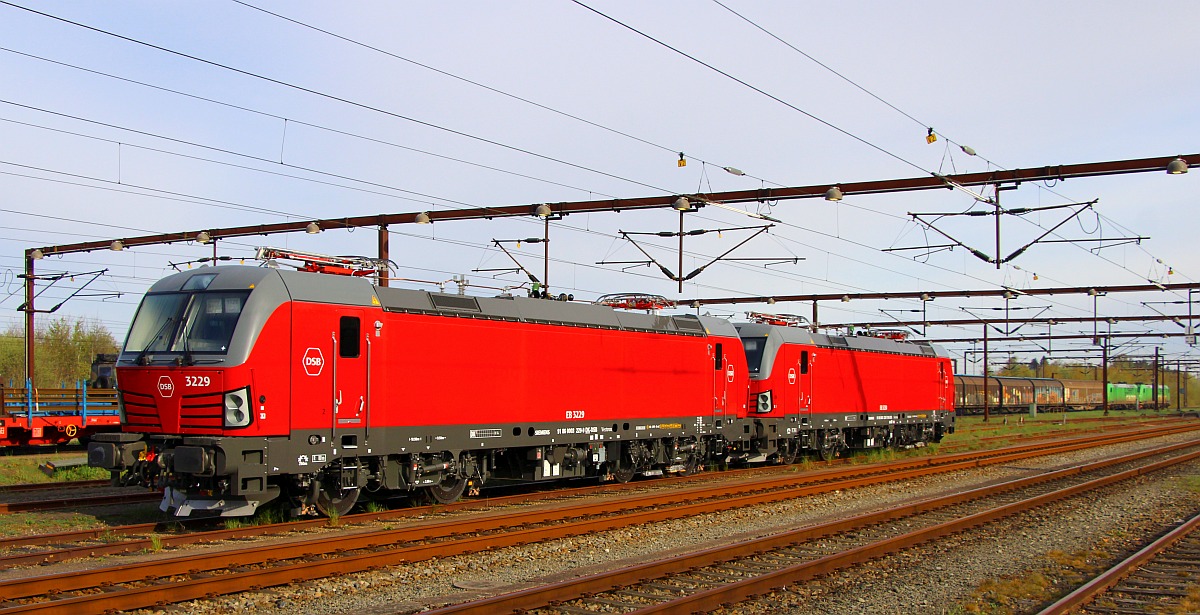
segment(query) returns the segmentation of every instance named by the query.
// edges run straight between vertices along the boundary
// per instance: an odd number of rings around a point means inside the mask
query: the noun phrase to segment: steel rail
[[[27,512],[34,512],[96,506],[104,506],[157,501],[162,499],[161,493],[140,493],[136,494],[127,494],[100,496],[52,499],[23,502],[0,503],[0,515]]]
[[[1054,453],[1063,447],[1086,448],[1197,429],[1199,426],[1175,424],[1136,430],[1117,431],[1099,438],[1078,434],[1074,437],[1010,447],[888,462],[882,465],[845,467],[806,473],[801,478],[805,484],[856,476],[865,472],[890,472],[912,467],[983,459],[996,455],[1011,455],[1023,452],[1037,452],[1050,448]],[[568,489],[464,501],[439,505],[439,511],[487,507],[499,507],[539,500],[551,500],[636,488],[643,483],[632,483],[572,489]],[[160,544],[164,547],[267,535],[309,529],[326,525],[325,519],[310,519],[283,523],[201,533],[185,537],[160,537]],[[115,555],[150,548],[150,539],[29,554],[0,557],[0,568],[70,559],[72,555]],[[162,524],[138,524],[104,529],[54,533],[47,535],[1,539],[0,548],[8,548],[94,539],[102,533],[143,533],[156,530]],[[416,517],[430,513],[431,507],[420,507],[350,515],[341,519],[351,524],[375,520]],[[760,487],[768,484],[762,476],[763,468],[754,468],[743,480]],[[689,479],[705,479],[711,474],[699,474]],[[695,498],[703,496],[702,488],[694,493]],[[189,519],[179,523],[190,523]]]
[[[904,549],[984,525],[1083,493],[1101,488],[1200,457],[1200,451],[1066,488],[966,517],[817,560],[809,564],[797,566],[738,583],[725,588],[698,593],[683,599],[637,611],[641,615],[660,614],[683,614],[711,610],[727,602],[740,601],[783,585],[790,584],[898,552]]]
[[[38,565],[87,557],[136,553],[153,548],[175,548],[190,544],[207,543],[300,531],[328,525],[325,519],[308,519],[284,523],[191,533],[187,535],[159,536],[105,544],[88,544],[30,553],[0,556],[0,569],[22,566]],[[102,535],[143,535],[163,529],[163,523],[130,525],[101,529],[54,533],[46,535],[0,539],[0,549],[84,541],[90,541]],[[451,504],[439,504],[439,511],[487,507],[491,508],[554,498],[565,498],[621,489],[627,485],[603,485],[605,486],[552,491],[456,502]],[[1074,438],[1061,438],[1055,442],[1034,444],[941,456],[934,459],[963,461],[1000,453],[1010,454],[1023,450],[1040,450],[1046,446],[1081,441],[1077,431]],[[341,519],[348,524],[358,524],[376,520],[409,518],[430,513],[433,507],[420,507],[350,515]],[[805,480],[829,480],[863,473],[863,465],[847,469],[805,473]],[[1087,437],[1085,441],[1090,447],[1111,442],[1108,438],[1144,437],[1165,428],[1156,427],[1147,430],[1118,432],[1101,438]],[[926,465],[926,460],[907,460],[876,467],[885,472],[913,464]],[[749,479],[757,486],[764,486],[763,468],[754,468]],[[174,523],[197,523],[204,520],[182,519]],[[689,478],[700,479],[707,478],[708,474]],[[703,497],[702,490],[693,497]]]
[[[429,611],[429,615],[489,615],[539,608],[592,594],[646,582],[686,570],[715,565],[785,547],[816,538],[857,529],[1003,492],[1198,445],[1195,441],[1124,456],[937,498],[726,546],[495,597]],[[688,614],[709,611],[804,580],[839,570],[1072,496],[1180,463],[1200,458],[1200,450],[1187,454],[1027,499],[891,538],[719,587],[706,590],[634,611],[639,614]]]
[[[231,529],[204,531],[186,535],[158,536],[154,539],[137,539],[101,545],[88,545],[4,556],[0,556],[0,570],[21,565],[47,564],[70,559],[103,555],[117,555],[147,550],[156,543],[165,548],[232,539],[239,539],[328,527],[328,519],[314,518]],[[453,503],[346,515],[339,518],[342,523],[349,525],[428,515],[435,511],[442,513],[451,511],[508,506],[547,500],[564,500],[579,496],[624,491],[642,487],[646,483],[635,482],[626,484],[610,484],[582,487],[561,487],[553,490],[463,500]],[[155,522],[6,538],[0,538],[0,550],[13,548],[87,541],[117,535],[140,535],[158,532],[174,532],[178,526],[211,522],[209,518],[185,518],[162,522]],[[787,466],[724,471],[723,475],[734,476],[743,472],[756,477],[766,472],[777,471]],[[675,477],[675,481],[705,480],[713,474],[699,474],[688,477]]]
[[[50,490],[57,489],[67,489],[97,487],[104,487],[110,485],[110,480],[95,480],[68,481],[45,483],[32,483],[0,486],[0,494]]]
[[[666,508],[671,501],[687,501],[703,488],[665,495],[635,496],[596,505],[569,505],[552,511],[538,510],[517,514],[501,511],[483,519],[451,521],[423,526],[313,539],[286,545],[263,546],[203,555],[194,553],[165,559],[89,571],[40,576],[0,583],[0,595],[15,599],[104,586],[104,593],[3,608],[0,613],[55,613],[136,608],[193,599],[377,568],[381,566],[463,554],[614,529],[634,524],[680,518],[757,504],[779,501],[805,495],[986,465],[985,460],[963,460],[957,463],[932,465],[925,463],[898,474],[868,476],[763,493],[758,485],[734,485],[746,495]],[[198,573],[204,578],[132,588],[116,588],[114,584]],[[228,574],[216,574],[223,569],[296,559],[298,563]],[[991,463],[1003,463],[1036,455],[1036,451],[1025,450],[1001,457],[993,455]],[[387,549],[314,561],[319,556],[380,547]],[[454,538],[464,533],[499,530],[504,533]],[[591,518],[585,516],[621,513],[625,516]],[[710,497],[729,486],[706,489]],[[408,544],[437,539],[444,539],[430,544]],[[533,529],[522,525],[541,524]]]
[[[1040,611],[1038,615],[1062,615],[1085,605],[1115,586],[1142,565],[1154,559],[1174,545],[1200,528],[1200,513],[1190,519],[1082,586]]]

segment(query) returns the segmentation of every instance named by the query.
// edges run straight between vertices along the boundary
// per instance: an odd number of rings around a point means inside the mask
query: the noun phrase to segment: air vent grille
[[[467,296],[435,294],[430,294],[430,298],[435,308],[439,310],[469,311],[474,312],[480,312],[480,308],[476,298]]]

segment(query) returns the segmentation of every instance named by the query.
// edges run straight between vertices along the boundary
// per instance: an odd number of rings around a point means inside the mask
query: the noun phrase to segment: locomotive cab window
[[[339,356],[342,358],[355,358],[359,356],[360,352],[360,318],[351,316],[341,316],[340,321]]]
[[[226,353],[249,291],[227,292],[184,292],[147,295],[135,316],[124,350],[146,354],[162,352],[179,353]]]
[[[749,373],[755,374],[759,373],[765,350],[767,339],[766,337],[746,337],[741,339],[747,358]]]
[[[245,297],[240,294],[218,293],[201,293],[193,296],[191,305],[188,310],[183,341],[177,344],[175,350],[195,352],[227,352],[234,328],[241,313]]]
[[[722,370],[724,367],[723,348],[723,344],[717,343],[714,350],[714,368],[717,370]]]
[[[801,352],[800,363],[800,374],[807,374],[809,371],[809,351],[806,350]]]

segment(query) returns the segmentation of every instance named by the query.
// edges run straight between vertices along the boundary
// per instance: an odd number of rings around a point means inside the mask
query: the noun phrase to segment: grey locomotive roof
[[[718,330],[724,335],[736,336],[736,331],[727,323],[718,319],[703,319],[693,316],[668,316],[621,311],[595,304],[520,297],[478,297],[377,286],[362,278],[250,266],[219,266],[186,271],[166,277],[154,284],[149,292],[179,292],[188,280],[199,275],[216,275],[205,291],[257,289],[255,303],[264,308],[254,312],[264,319],[273,307],[288,299],[307,302],[322,302],[369,307],[379,305],[388,311],[554,324],[699,335]]]
[[[180,291],[185,283],[193,277],[217,274],[207,288],[209,290],[243,290],[259,284],[267,276],[275,274],[276,270],[258,267],[236,266],[220,266],[216,267],[203,267],[174,274],[161,279],[152,285],[148,292],[154,293],[161,292],[175,292]]]
[[[204,287],[205,291],[269,289],[275,294],[277,281],[281,281],[287,293],[277,298],[281,300],[288,298],[300,301],[326,301],[349,305],[370,306],[374,295],[371,283],[360,278],[270,268],[269,267],[235,266],[206,267],[174,274],[158,281],[149,289],[151,293],[180,291],[188,280],[199,276],[216,275],[211,282]]]
[[[894,353],[944,357],[949,356],[945,349],[925,341],[899,341],[871,336],[836,336],[814,333],[807,328],[782,326],[753,323],[737,324],[737,330],[742,337],[764,337],[773,338],[781,342],[813,345],[821,347],[842,348]]]
[[[949,357],[944,348],[922,341],[897,341],[869,336],[832,336],[814,333],[805,328],[749,323],[734,324],[722,319],[689,315],[668,316],[624,311],[594,304],[508,296],[478,297],[377,286],[362,278],[259,267],[233,265],[201,268],[175,274],[157,281],[148,292],[177,292],[193,276],[217,274],[205,290],[242,290],[255,287],[259,306],[266,307],[277,305],[289,298],[296,301],[323,302],[369,307],[379,304],[385,311],[419,313],[576,326],[733,337],[770,337],[777,343],[783,342],[908,354]],[[262,319],[268,310],[256,310]]]
[[[693,316],[668,316],[621,311],[605,306],[579,302],[562,302],[554,300],[507,296],[491,297],[476,297],[384,287],[374,287],[380,302],[386,311],[434,314],[472,318],[493,319],[599,328],[653,331],[666,333],[705,334],[705,325]],[[737,332],[725,330],[726,335],[735,336]]]
[[[584,302],[568,302],[520,297],[476,297],[375,286],[368,279],[261,267],[231,265],[199,268],[170,275],[152,285],[147,294],[182,292],[190,280],[202,276],[207,279],[193,281],[189,287],[208,292],[253,290],[241,314],[224,361],[234,364],[246,361],[255,340],[276,308],[290,300],[296,301],[382,308],[388,311],[470,318],[552,324],[580,327],[614,329],[697,336],[714,335],[737,337],[737,332],[731,324],[723,320],[690,315],[672,316],[629,312]],[[134,355],[122,356],[125,362],[132,361]]]

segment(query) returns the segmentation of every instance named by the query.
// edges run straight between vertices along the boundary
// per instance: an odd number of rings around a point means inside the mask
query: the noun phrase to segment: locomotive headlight
[[[252,415],[249,401],[250,397],[249,386],[241,389],[225,393],[224,398],[224,425],[228,428],[246,427],[250,424]]]
[[[772,391],[766,391],[758,394],[757,398],[756,411],[759,413],[767,413],[773,410]]]

